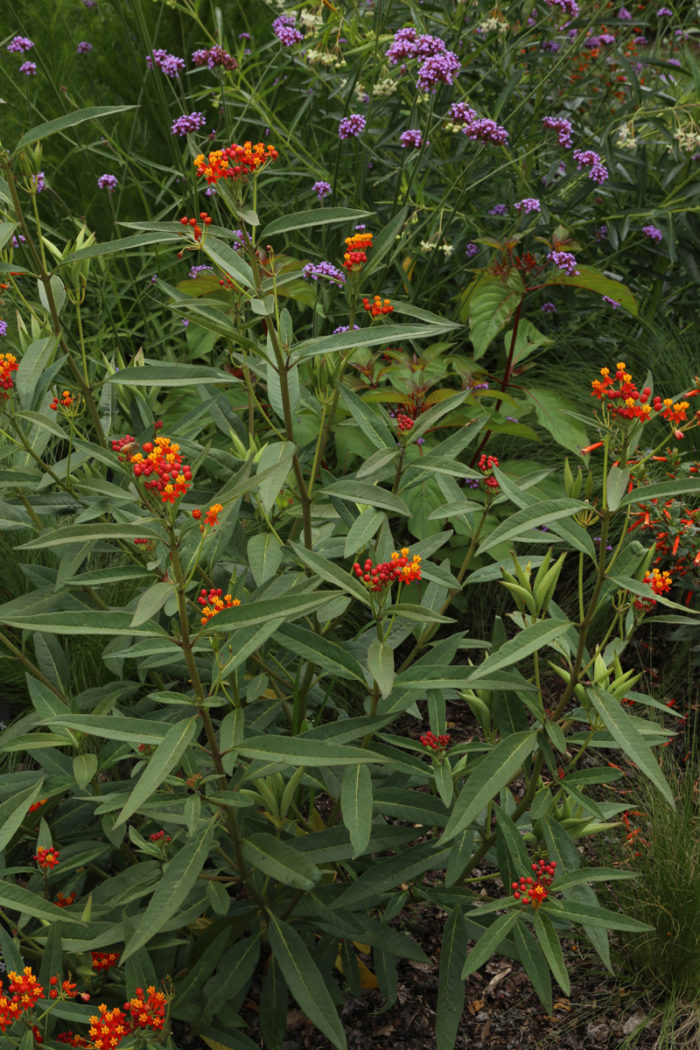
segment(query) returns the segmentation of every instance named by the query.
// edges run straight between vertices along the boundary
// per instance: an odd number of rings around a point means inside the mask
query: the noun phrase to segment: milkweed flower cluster
[[[344,254],[344,260],[343,265],[345,269],[352,271],[359,271],[367,261],[367,252],[372,246],[373,234],[366,231],[359,231],[345,239],[346,250]]]
[[[183,59],[168,52],[164,49],[155,49],[151,54],[146,56],[145,60],[149,69],[158,68],[166,75],[172,79],[177,78],[181,71],[185,69],[185,63]]]
[[[553,861],[547,862],[540,860],[532,865],[533,876],[521,877],[518,881],[512,882],[513,895],[516,900],[520,900],[524,905],[538,909],[549,896],[549,888],[554,878],[557,864]]]
[[[174,504],[176,500],[185,494],[190,486],[192,477],[191,468],[183,462],[179,445],[172,442],[166,437],[156,437],[154,442],[145,442],[139,452],[134,437],[126,436],[112,442],[112,448],[122,460],[131,463],[135,480],[143,478],[146,490],[157,492],[161,497],[161,502]]]
[[[432,731],[428,731],[420,737],[420,741],[423,746],[431,750],[438,752],[444,752],[449,745],[452,737],[448,734],[441,734],[436,736]]]
[[[599,155],[594,150],[581,150],[575,149],[573,155],[574,159],[576,160],[578,169],[589,168],[589,178],[599,184],[604,183],[609,177],[608,172]]]
[[[240,606],[241,602],[238,598],[233,599],[230,593],[224,593],[222,588],[211,588],[208,590],[202,589],[197,601],[202,608],[202,612],[201,621],[202,625],[206,625],[210,619],[225,609],[232,608]]]
[[[557,131],[558,143],[564,148],[571,148],[573,144],[572,133],[572,123],[566,118],[560,117],[546,116],[541,120],[544,127]]]
[[[580,272],[577,268],[577,261],[573,253],[564,251],[552,250],[547,254],[547,261],[551,262],[559,269],[569,275],[579,275]]]
[[[657,568],[653,568],[651,572],[646,572],[644,577],[643,582],[649,585],[655,595],[662,596],[670,591],[673,583],[673,579],[670,572],[667,570],[662,571]],[[639,610],[647,611],[653,608],[656,604],[656,600],[652,598],[636,598],[633,603],[634,607]]]
[[[659,243],[663,241],[663,232],[653,225],[648,225],[642,228],[642,233],[653,241]]]
[[[342,286],[346,280],[346,274],[327,261],[322,261],[318,263],[307,263],[302,270],[302,278],[317,280],[325,279],[331,282]]]
[[[515,210],[527,214],[541,211],[541,202],[535,198],[524,198],[514,204]]]
[[[456,54],[448,50],[446,44],[441,38],[426,34],[419,35],[413,27],[407,27],[397,31],[392,42],[385,55],[391,65],[402,64],[402,72],[406,72],[405,61],[415,59],[421,63],[417,72],[417,85],[420,91],[434,91],[440,82],[452,85],[461,68],[461,64]]]
[[[344,140],[350,137],[358,137],[366,126],[366,119],[362,114],[353,113],[343,118],[339,123],[338,132],[340,139]]]
[[[91,963],[92,969],[96,972],[109,969],[117,965],[120,957],[119,953],[115,952],[107,952],[91,951]]]
[[[379,295],[375,295],[372,301],[365,297],[362,301],[364,309],[371,314],[373,318],[379,316],[389,314],[395,309],[388,298],[382,299]]]
[[[316,193],[318,198],[319,202],[332,194],[332,189],[331,184],[324,180],[319,180],[314,183],[311,190]]]
[[[644,422],[650,419],[654,413],[675,426],[687,420],[687,412],[691,403],[686,400],[674,403],[672,398],[663,399],[657,395],[651,398],[651,388],[647,386],[640,392],[634,383],[631,373],[627,372],[625,362],[617,362],[615,374],[611,375],[610,369],[606,367],[600,369],[602,380],[592,380],[592,396],[605,403],[613,415],[628,419],[638,419]]]
[[[202,49],[195,51],[192,55],[192,62],[197,67],[201,67],[206,65],[209,69],[214,69],[218,67],[222,67],[227,70],[232,70],[236,69],[238,65],[237,60],[220,46],[216,45],[208,49]]]
[[[130,1024],[131,1030],[150,1028],[155,1031],[163,1030],[167,1000],[164,994],[156,991],[154,986],[148,986],[146,995],[141,987],[137,987],[135,996],[124,1004],[124,1009],[130,1016]]]
[[[10,353],[0,353],[0,389],[6,391],[13,388],[13,373],[16,372],[19,366],[16,357]],[[4,335],[6,330],[6,322],[2,321],[0,324],[4,325],[5,331],[0,331],[0,334]]]
[[[204,517],[204,523],[212,528],[219,523],[218,520],[218,515],[223,511],[223,507],[219,502],[210,506]],[[202,511],[199,509],[194,509],[191,514],[195,520],[200,521],[202,517]],[[203,526],[201,526],[202,530],[203,532]]]
[[[70,408],[76,400],[76,398],[72,396],[70,390],[63,390],[61,396],[56,395],[49,406],[50,410],[58,411],[60,405],[64,408]]]
[[[413,428],[414,424],[414,420],[410,417],[403,413],[399,413],[396,417],[396,421],[397,429],[402,433],[410,432]]]
[[[395,581],[409,585],[412,581],[421,581],[420,556],[415,554],[409,562],[410,548],[402,548],[400,552],[393,552],[389,562],[378,563],[375,567],[371,559],[367,558],[362,566],[358,561],[353,564],[353,570],[357,578],[372,592],[382,592],[389,588]]]
[[[97,183],[98,188],[107,190],[108,192],[113,193],[116,189],[118,185],[118,179],[114,174],[105,173],[98,178]]]
[[[294,16],[287,14],[281,14],[272,22],[272,28],[275,35],[284,46],[289,47],[301,42],[303,39],[303,34],[296,28]]]
[[[400,135],[399,140],[402,148],[411,148],[420,149],[424,144],[424,142],[421,131],[418,129],[408,129]],[[430,144],[426,141],[425,146]]]
[[[53,1000],[57,999],[62,995],[69,1000],[77,997],[76,985],[66,979],[61,982],[61,992],[58,988],[59,980],[58,974],[50,977],[49,982],[50,988],[48,997]]]
[[[33,858],[40,870],[52,870],[59,865],[59,851],[52,847],[45,848],[40,846]]]
[[[482,454],[478,462],[478,468],[484,475],[484,482],[487,487],[493,489],[499,489],[499,484],[492,472],[494,468],[500,466],[498,458],[490,455]]]
[[[44,989],[32,971],[31,967],[27,966],[23,970],[20,976],[14,971],[8,972],[9,984],[7,992],[0,989],[0,1027],[3,1032],[15,1022],[23,1013],[31,1010],[35,1007],[38,1000],[45,998]]]
[[[279,154],[273,145],[260,142],[254,145],[249,140],[242,145],[234,144],[224,149],[210,152],[206,158],[204,154],[200,154],[193,160],[198,177],[204,176],[209,184],[215,183],[221,178],[241,179],[255,173],[269,162],[278,159]]]
[[[34,43],[28,38],[17,34],[6,47],[6,51],[13,53],[24,53],[34,48]]]
[[[203,238],[203,232],[198,220],[193,217],[189,219],[186,215],[178,220],[182,226],[187,226],[191,232],[195,241],[200,242]],[[211,217],[205,212],[199,213],[199,219],[204,227],[211,225]]]
[[[183,136],[196,131],[205,126],[206,120],[203,113],[196,111],[181,116],[174,121],[171,126],[171,133],[174,135]]]

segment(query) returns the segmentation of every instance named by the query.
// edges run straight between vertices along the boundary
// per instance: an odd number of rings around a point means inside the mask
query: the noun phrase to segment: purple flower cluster
[[[489,210],[489,214],[492,215],[503,216],[507,214],[507,205],[504,203],[497,203]]]
[[[602,301],[608,305],[610,305],[613,310],[619,308],[620,304],[619,302],[605,295],[602,297]]]
[[[350,325],[343,325],[345,326],[340,326],[333,330],[333,334],[338,334],[346,332],[350,330]],[[359,326],[353,323],[352,330],[359,330]]]
[[[32,187],[37,194],[44,191],[46,184],[44,171],[39,172],[31,175],[30,180]]]
[[[527,214],[541,211],[541,202],[535,198],[524,198],[514,204],[515,210]]]
[[[648,225],[642,228],[642,232],[650,239],[658,243],[663,241],[663,232],[653,225]]]
[[[7,322],[3,320],[0,320],[0,336],[5,336],[7,331]]]
[[[384,55],[392,66],[410,59],[416,59],[421,62],[417,76],[417,85],[420,91],[434,91],[439,83],[453,84],[461,69],[461,63],[455,53],[448,50],[445,43],[441,38],[426,34],[419,35],[413,26],[397,30],[392,43]]]
[[[402,148],[409,148],[420,149],[424,144],[429,146],[429,142],[424,143],[420,129],[408,129],[400,135],[400,143]]]
[[[618,13],[618,20],[632,21],[632,16],[628,9],[621,7]]]
[[[170,53],[163,49],[154,49],[151,55],[147,55],[145,59],[149,69],[158,68],[166,75],[172,78],[178,77],[181,71],[185,69],[185,64],[184,60]]]
[[[9,43],[6,48],[7,52],[22,53],[29,51],[34,47],[34,43],[28,38],[17,35]]]
[[[467,258],[473,258],[477,254],[479,250],[479,246],[474,243],[468,243],[465,250],[465,254]]]
[[[365,129],[366,124],[366,120],[363,115],[355,113],[356,114],[350,114],[341,120],[339,126],[338,131],[340,139],[346,139],[350,137],[359,137],[360,133]]]
[[[461,69],[461,64],[455,53],[450,51],[444,51],[425,60],[418,70],[417,85],[422,92],[434,91],[440,82],[451,85]]]
[[[332,187],[330,183],[323,180],[319,180],[313,184],[312,191],[316,193],[320,203],[325,198],[332,194]]]
[[[36,75],[37,69],[37,64],[31,61],[25,61],[19,68],[19,72],[24,74],[28,76]]]
[[[473,141],[477,141],[491,143],[495,145],[507,145],[509,138],[509,133],[503,126],[499,125],[493,120],[489,118],[480,118],[473,121],[465,126],[461,132]]]
[[[547,256],[547,260],[553,263],[559,269],[569,275],[577,275],[581,272],[577,268],[577,261],[573,253],[553,250]]]
[[[202,49],[195,51],[192,55],[192,61],[194,65],[198,67],[206,65],[210,69],[222,67],[228,70],[233,70],[237,68],[238,64],[235,58],[218,45],[216,45],[209,49]]]
[[[12,247],[17,248],[21,245],[19,244],[25,243],[26,239],[23,235],[19,234],[17,235],[13,235],[11,239]]]
[[[476,112],[466,102],[458,102],[452,104],[450,108],[450,121],[456,124],[466,124],[470,123],[477,118]]]
[[[307,263],[302,270],[302,277],[307,279],[318,280],[323,278],[339,285],[345,284],[346,274],[327,261],[322,261],[318,263]]]
[[[206,264],[192,265],[190,269],[188,275],[190,279],[196,279],[200,273],[207,271],[212,272],[214,267]]]
[[[93,46],[90,42],[86,41],[80,41],[77,47],[77,54],[83,54],[88,53],[92,50]]]
[[[303,40],[303,34],[295,27],[295,17],[288,14],[281,14],[273,21],[272,26],[273,32],[281,43],[286,47],[290,47]]]
[[[575,0],[544,0],[548,7],[557,6],[572,18],[576,18],[579,13],[579,7]]]
[[[602,161],[601,157],[594,151],[590,150],[580,150],[576,149],[573,154],[574,158],[577,162],[577,166],[580,171],[584,167],[589,168],[589,178],[599,184],[604,183],[608,178],[608,172]]]
[[[200,112],[195,111],[187,115],[183,115],[175,120],[171,126],[171,133],[174,135],[183,136],[196,131],[203,127],[206,122],[204,115]]]
[[[115,175],[106,173],[100,176],[97,181],[98,188],[108,190],[108,192],[113,193],[116,189],[119,181]]]
[[[596,240],[599,242],[607,238],[607,226],[604,224],[596,229],[595,234]]]
[[[665,7],[660,7],[657,12],[657,17],[661,18],[662,17],[672,17],[673,13],[669,8]]]
[[[545,116],[542,120],[543,126],[557,131],[559,145],[565,148],[571,148],[573,144],[572,135],[572,123],[566,118],[561,117]]]
[[[543,304],[541,308],[541,312],[546,313],[552,313],[556,312],[556,307],[554,303],[550,301],[548,301]]]

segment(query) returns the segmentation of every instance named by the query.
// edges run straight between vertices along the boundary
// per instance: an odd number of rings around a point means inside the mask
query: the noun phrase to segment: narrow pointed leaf
[[[320,871],[310,859],[291,845],[268,833],[262,832],[250,836],[242,841],[242,849],[244,857],[253,867],[281,883],[303,890],[311,890],[321,877]]]
[[[541,1002],[544,1006],[548,1014],[552,1014],[552,989],[550,972],[546,960],[538,943],[526,925],[522,922],[517,922],[514,928],[514,938],[521,961]]]
[[[466,954],[468,941],[468,932],[461,909],[457,905],[450,914],[444,929],[440,952],[438,999],[436,1017],[436,1042],[437,1050],[453,1050],[464,1006],[465,986],[461,976]]]
[[[462,970],[462,980],[477,970],[494,954],[518,920],[518,911],[513,909],[496,919],[479,939],[472,951],[468,954],[466,962]],[[478,911],[474,914],[478,916]]]
[[[618,700],[613,696],[600,688],[593,686],[588,690],[588,694],[597,712],[604,722],[606,727],[621,749],[658,789],[671,806],[676,808],[672,790],[658,764],[649,746],[638,731]]]
[[[502,645],[491,655],[486,658],[470,675],[470,685],[477,680],[520,661],[533,653],[543,648],[568,631],[571,625],[568,621],[558,621],[544,620],[527,627]]]
[[[149,760],[146,769],[139,778],[113,826],[118,827],[142,806],[157,789],[178,762],[197,732],[198,728],[198,718],[191,718],[180,721],[171,727]]]
[[[549,918],[538,909],[534,913],[533,927],[543,953],[554,977],[565,995],[570,995],[570,979],[564,961],[560,943],[555,929]]]
[[[353,858],[359,856],[365,851],[371,835],[372,827],[373,799],[372,778],[367,765],[358,764],[346,767],[342,780],[341,797],[341,806],[343,822],[349,833],[353,849]]]

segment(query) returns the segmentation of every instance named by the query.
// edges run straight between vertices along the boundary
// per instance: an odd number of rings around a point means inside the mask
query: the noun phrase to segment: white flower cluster
[[[674,138],[677,142],[681,150],[693,153],[700,151],[700,131],[694,127],[684,128],[679,127],[674,134]],[[669,147],[669,151],[672,151],[673,147]]]
[[[615,144],[620,148],[631,150],[635,150],[637,146],[633,124],[625,123],[618,128],[618,137]]]

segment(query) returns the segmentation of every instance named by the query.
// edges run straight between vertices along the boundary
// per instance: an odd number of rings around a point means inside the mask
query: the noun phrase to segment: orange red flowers
[[[547,898],[549,888],[554,878],[556,867],[556,861],[547,862],[540,860],[531,866],[535,876],[521,877],[518,881],[511,883],[514,891],[513,896],[525,905],[530,905],[537,910]]]
[[[51,870],[59,865],[59,851],[52,847],[47,848],[39,847],[33,858],[41,870]]]
[[[223,610],[240,606],[241,603],[239,599],[233,599],[230,593],[224,594],[223,588],[212,588],[208,591],[203,588],[197,600],[202,607],[201,624],[206,625],[210,619]]]
[[[606,366],[599,371],[603,379],[592,381],[592,396],[605,403],[613,415],[632,420],[636,419],[645,422],[652,418],[654,412],[673,425],[686,421],[690,403],[686,400],[674,403],[672,398],[651,397],[651,387],[644,387],[640,393],[634,382],[631,373],[627,372],[625,362],[618,362],[614,376]],[[682,437],[682,432],[673,433],[675,437]]]
[[[60,398],[56,395],[48,408],[54,411],[58,411],[60,405],[65,408],[69,408],[73,404],[76,399],[72,396],[70,390],[63,390]]]
[[[12,389],[13,385],[12,373],[16,371],[19,367],[16,357],[10,353],[0,353],[0,389],[7,390]]]
[[[277,159],[279,155],[274,146],[259,142],[254,145],[248,140],[242,145],[234,144],[222,150],[209,152],[208,157],[201,153],[193,160],[198,177],[204,176],[210,185],[222,178],[241,179],[255,173],[266,164]]]
[[[344,254],[344,260],[343,265],[345,269],[352,271],[360,271],[367,261],[367,252],[372,246],[373,234],[366,231],[359,231],[345,239],[346,250]]]
[[[387,589],[395,581],[407,584],[421,579],[420,556],[415,554],[409,562],[410,549],[402,548],[400,553],[394,551],[389,562],[379,563],[375,566],[370,558],[366,559],[363,566],[358,562],[353,563],[353,570],[357,578],[372,592],[381,592]]]
[[[130,1016],[132,1029],[145,1028],[150,1028],[156,1031],[163,1029],[167,1000],[163,993],[156,991],[154,986],[148,986],[146,997],[142,988],[138,987],[135,995],[129,1002],[124,1004],[124,1009]]]
[[[375,295],[372,301],[367,298],[362,298],[364,309],[370,313],[372,317],[375,317],[393,312],[394,308],[390,300],[386,298],[382,300],[379,295]]]
[[[120,459],[131,462],[135,479],[143,478],[146,489],[160,493],[162,503],[169,502],[174,504],[176,500],[187,492],[192,478],[191,468],[183,462],[180,452],[180,446],[166,437],[156,437],[153,442],[144,442],[140,452],[134,438],[126,434],[123,438],[112,441],[112,448],[118,455]]]
[[[191,230],[193,237],[195,241],[201,241],[203,237],[203,232],[197,219],[184,216],[179,219],[180,224],[187,227]],[[199,219],[205,227],[210,225],[212,221],[211,217],[205,212],[199,213]]]
[[[0,1027],[3,1032],[26,1011],[33,1009],[39,999],[45,998],[44,990],[33,973],[31,967],[27,966],[23,970],[20,976],[14,970],[8,973],[9,982],[8,995],[0,990]]]
[[[92,963],[92,969],[97,972],[108,969],[118,964],[120,955],[116,952],[103,952],[91,951]]]
[[[92,1039],[95,1050],[114,1050],[125,1036],[129,1034],[130,1030],[126,1013],[118,1008],[109,1011],[105,1003],[98,1006],[99,1016],[91,1016],[89,1033]]]

